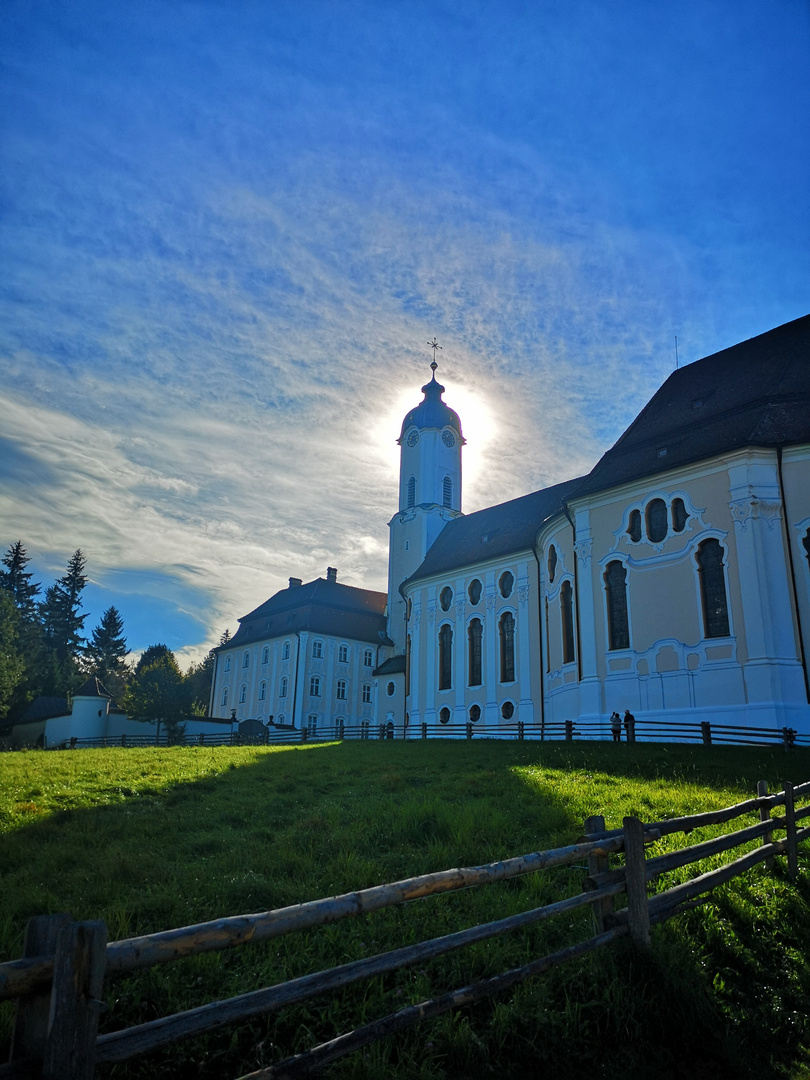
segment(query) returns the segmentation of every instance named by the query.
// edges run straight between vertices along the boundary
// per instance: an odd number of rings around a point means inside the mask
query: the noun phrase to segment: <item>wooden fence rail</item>
[[[629,730],[623,730],[622,741],[691,742],[713,745],[717,744],[791,747],[810,744],[810,734],[800,733],[792,728],[754,727],[714,724],[707,722],[692,723],[652,720],[635,720]],[[534,724],[519,721],[508,726],[488,727],[479,723],[421,725],[407,734],[409,739],[479,740],[488,738],[545,741],[612,741],[609,721],[563,721]],[[261,736],[241,736],[236,733],[195,735],[181,738],[179,744],[189,746],[258,745],[284,746],[305,743],[357,740],[387,741],[394,738],[393,730],[383,723],[359,722],[352,724],[342,723],[322,725],[312,732],[306,728],[269,728]],[[48,748],[54,750],[90,748],[164,746],[171,745],[166,736],[125,736],[81,739],[75,738]]]
[[[601,816],[589,817],[578,843],[470,868],[456,868],[267,912],[227,918],[109,943],[103,922],[75,923],[66,915],[40,916],[29,921],[22,959],[0,964],[0,999],[18,999],[10,1063],[0,1066],[0,1080],[91,1080],[97,1064],[120,1062],[182,1039],[273,1011],[383,973],[396,971],[582,908],[591,908],[595,933],[587,939],[499,975],[396,1012],[251,1075],[252,1080],[270,1080],[303,1075],[369,1043],[431,1017],[491,995],[627,935],[641,948],[650,944],[650,927],[704,901],[711,890],[759,864],[785,854],[791,879],[798,874],[798,843],[810,839],[810,826],[800,828],[796,823],[810,816],[810,805],[796,806],[810,797],[810,782],[769,795],[763,780],[755,798],[718,810],[646,824],[633,817],[625,818],[621,829],[606,830]],[[580,893],[548,905],[158,1019],[120,1031],[97,1035],[104,978],[210,951],[218,951],[453,891],[508,880],[544,869],[583,863],[589,868]],[[666,836],[724,824],[751,813],[758,815],[758,822],[684,848],[647,857],[647,847]],[[759,840],[759,845],[735,859],[650,896],[649,883],[661,875]],[[616,897],[626,896],[626,906],[616,909]],[[623,855],[623,865],[611,866],[610,859]]]

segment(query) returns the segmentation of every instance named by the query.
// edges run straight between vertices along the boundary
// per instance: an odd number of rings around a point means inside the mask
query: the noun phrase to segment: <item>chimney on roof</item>
[[[337,582],[337,568],[331,567],[327,567],[327,582]]]
[[[297,587],[302,585],[302,579],[295,577],[289,577],[289,588]]]

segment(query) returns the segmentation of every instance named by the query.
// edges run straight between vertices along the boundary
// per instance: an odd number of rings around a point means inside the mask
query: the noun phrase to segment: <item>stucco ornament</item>
[[[763,520],[772,531],[777,526],[781,518],[781,504],[777,501],[769,501],[761,500],[753,496],[733,501],[729,505],[732,517],[736,525],[743,529],[747,528],[750,522],[754,520]]]
[[[428,605],[428,621],[431,625],[435,622],[436,610],[436,601],[430,601]]]
[[[529,583],[527,582],[519,586],[517,591],[520,605],[521,607],[525,607],[527,603],[529,595]]]
[[[592,555],[593,541],[591,537],[576,541],[574,548],[577,556],[581,564],[587,565]]]

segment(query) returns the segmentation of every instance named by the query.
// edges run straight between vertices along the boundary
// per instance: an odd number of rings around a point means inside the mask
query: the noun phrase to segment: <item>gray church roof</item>
[[[435,368],[431,381],[421,388],[424,395],[423,401],[408,413],[403,421],[400,436],[398,441],[401,442],[407,430],[415,425],[419,429],[453,427],[463,439],[459,415],[443,401],[442,397],[445,387],[435,380]]]
[[[385,593],[353,587],[321,578],[305,584],[293,584],[277,593],[257,608],[239,620],[240,626],[233,638],[213,651],[222,651],[263,640],[292,634],[298,631],[306,631],[368,642],[378,645],[387,643],[385,610],[388,599]]]
[[[749,446],[772,446],[810,442],[810,314],[674,371],[613,447],[601,459],[573,496],[595,492]]]
[[[415,573],[408,579],[408,583],[492,559],[505,557],[513,553],[532,548],[537,533],[544,521],[561,511],[562,503],[581,482],[583,478],[577,478],[453,520],[447,523],[427,553],[425,559]]]

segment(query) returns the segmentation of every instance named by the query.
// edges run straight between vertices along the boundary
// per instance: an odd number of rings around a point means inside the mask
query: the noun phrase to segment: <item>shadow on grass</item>
[[[761,777],[775,787],[789,766],[795,783],[810,776],[810,752],[673,746],[472,742],[346,743],[268,750],[79,751],[71,755],[29,755],[44,771],[53,757],[81,755],[111,772],[96,785],[117,803],[63,811],[0,836],[0,902],[3,957],[18,956],[24,923],[31,914],[69,910],[77,919],[104,918],[112,939],[299,902],[459,865],[472,865],[572,842],[590,813],[637,813],[648,820],[694,809],[715,790],[734,793],[713,806],[749,796]],[[795,963],[767,951],[785,935],[776,928],[787,912],[808,914],[805,893],[780,885],[778,875],[756,878],[769,895],[753,902],[743,886],[736,908],[695,913],[656,932],[655,950],[643,959],[627,947],[610,950],[518,989],[513,996],[441,1020],[334,1067],[331,1076],[455,1077],[477,1075],[521,1076],[564,1064],[569,1076],[746,1076],[751,1059],[761,1071],[766,1057],[773,1076],[781,1058],[752,1038],[747,1018],[764,1015],[724,952],[730,942],[748,940],[739,964],[746,977],[752,963],[770,973],[769,1027],[787,1062],[809,1033],[793,1005],[804,984],[795,970],[810,954],[810,941],[790,939]],[[440,898],[259,945],[164,966],[119,980],[110,987],[111,1029],[526,909],[580,890],[581,873],[560,871]],[[339,1004],[318,1000],[241,1028],[184,1044],[158,1058],[118,1068],[113,1075],[235,1076],[396,1008],[515,965],[590,933],[586,918],[561,926],[559,920],[526,934],[347,991]],[[756,907],[769,912],[751,940],[740,929]],[[163,753],[174,778],[162,786],[153,768]],[[193,782],[177,778],[185,772],[208,770]],[[773,1006],[777,991],[788,1001],[785,1009]]]

